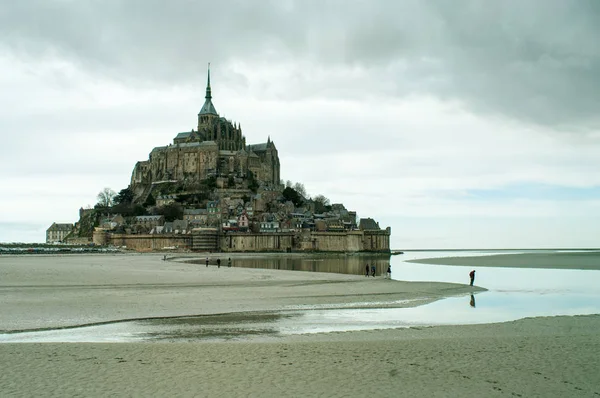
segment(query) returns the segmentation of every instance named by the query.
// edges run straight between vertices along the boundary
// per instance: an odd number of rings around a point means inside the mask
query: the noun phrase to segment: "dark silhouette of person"
[[[218,257],[217,262],[218,269],[219,267],[220,269],[221,261]]]
[[[368,277],[369,275],[369,271],[370,269],[368,264],[366,264],[365,269],[365,276]]]
[[[386,278],[392,279],[391,278],[391,264],[388,264],[388,266],[386,274]]]
[[[209,259],[207,256],[206,261],[206,267],[208,267],[209,263]]]
[[[469,273],[470,281],[470,286],[473,286],[475,278],[475,272],[477,271],[473,270]]]
[[[473,294],[471,294],[470,297],[470,306],[474,308],[475,308],[476,304],[475,303],[475,298]]]
[[[231,262],[231,258],[229,258],[228,261],[228,267],[231,267],[232,263]]]
[[[375,277],[376,269],[375,265],[372,265],[371,268],[371,274],[374,278]]]

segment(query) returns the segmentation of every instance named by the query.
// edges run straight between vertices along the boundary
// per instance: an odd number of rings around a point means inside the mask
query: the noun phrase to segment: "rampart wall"
[[[228,233],[218,235],[215,231],[213,239],[208,233],[184,235],[176,234],[143,235],[125,234],[115,234],[100,230],[94,231],[93,242],[98,245],[110,245],[122,247],[138,251],[148,251],[163,250],[167,248],[175,248],[185,250],[233,252],[276,252],[299,251],[334,252],[390,252],[389,242],[391,230],[374,231],[320,232],[310,232],[301,234],[293,233]]]

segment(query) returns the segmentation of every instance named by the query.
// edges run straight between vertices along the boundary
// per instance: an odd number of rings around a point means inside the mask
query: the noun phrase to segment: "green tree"
[[[114,204],[128,204],[132,202],[134,198],[134,197],[133,193],[129,187],[122,189],[114,198]]]
[[[286,201],[290,201],[297,207],[301,206],[303,204],[304,200],[302,197],[294,188],[290,187],[286,187],[283,191],[282,194],[284,198]]]
[[[150,207],[155,205],[156,203],[156,201],[153,195],[151,194],[149,194],[143,205],[145,207]]]
[[[253,172],[249,170],[248,171],[247,175],[248,185],[248,189],[255,193],[257,192],[259,185],[259,184],[255,177]]]
[[[156,214],[164,216],[165,220],[170,222],[179,219],[183,219],[183,209],[179,203],[175,202],[156,209]]]

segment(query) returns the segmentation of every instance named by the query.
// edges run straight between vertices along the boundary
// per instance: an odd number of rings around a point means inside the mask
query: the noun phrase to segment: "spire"
[[[206,91],[205,102],[201,109],[198,116],[203,115],[213,115],[218,116],[218,114],[213,104],[212,103],[212,99],[210,81],[210,62],[208,65],[208,71],[207,84]]]
[[[210,61],[208,64],[208,74],[207,81],[206,94],[205,99],[210,100],[212,99],[210,81]]]

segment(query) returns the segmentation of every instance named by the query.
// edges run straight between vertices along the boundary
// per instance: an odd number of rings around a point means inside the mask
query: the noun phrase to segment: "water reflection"
[[[476,307],[475,298],[473,294],[471,294],[470,297],[470,306],[474,308]]]
[[[274,255],[262,257],[244,257],[232,259],[232,267],[269,269],[320,272],[346,274],[365,275],[366,267],[370,276],[380,276],[385,275],[389,265],[391,256],[383,254],[365,254],[335,255],[330,255],[300,256],[292,255],[288,256],[284,255]],[[199,259],[195,259],[187,261],[196,264],[205,264],[205,260]]]

